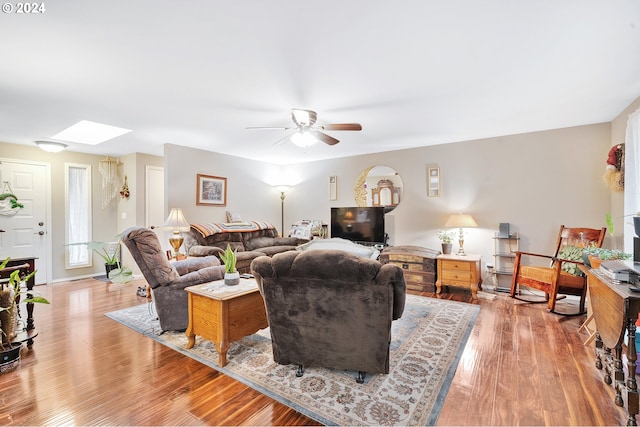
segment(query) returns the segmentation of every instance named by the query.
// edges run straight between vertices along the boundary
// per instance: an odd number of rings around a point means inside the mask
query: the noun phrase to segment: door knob
[[[37,234],[41,236],[42,236],[46,233],[44,231],[40,231],[36,233],[32,233],[35,234]]]

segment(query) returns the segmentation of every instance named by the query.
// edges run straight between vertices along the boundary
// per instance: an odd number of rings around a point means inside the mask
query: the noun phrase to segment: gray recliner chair
[[[143,227],[131,227],[123,232],[122,240],[130,252],[152,290],[152,294],[162,331],[184,331],[188,326],[188,295],[184,288],[191,286],[217,280],[224,279],[224,267],[215,256],[188,259],[174,262],[169,262],[155,233],[150,229]]]
[[[341,250],[322,250],[285,252],[271,257],[259,257],[252,262],[251,268],[264,299],[271,335],[274,361],[280,364],[298,364],[298,377],[303,374],[305,366],[315,366],[346,370],[358,371],[357,382],[363,382],[365,373],[388,373],[391,336],[391,323],[402,316],[405,304],[406,290],[403,272],[400,267],[390,264],[383,265],[375,260],[354,255]]]

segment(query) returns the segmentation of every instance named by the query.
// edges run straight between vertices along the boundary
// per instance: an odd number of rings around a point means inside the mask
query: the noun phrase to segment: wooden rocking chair
[[[515,257],[510,296],[516,299],[532,303],[548,302],[548,311],[563,315],[577,315],[585,313],[585,303],[587,291],[587,282],[585,276],[572,274],[562,270],[562,264],[567,262],[579,264],[584,263],[579,260],[562,259],[558,257],[566,246],[584,247],[589,246],[601,247],[606,233],[606,228],[599,229],[583,228],[568,228],[561,224],[554,255],[546,255],[517,251]],[[565,297],[557,295],[571,295],[580,296],[579,311],[575,313],[561,313],[556,311],[556,301]],[[532,299],[522,298],[519,291],[519,285],[539,290],[545,293],[544,299]],[[524,265],[522,261],[524,256],[550,259],[551,263],[549,267],[528,265]]]

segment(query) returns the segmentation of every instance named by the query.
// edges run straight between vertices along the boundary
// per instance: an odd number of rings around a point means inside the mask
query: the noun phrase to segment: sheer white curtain
[[[625,144],[625,173],[624,206],[625,221],[624,222],[624,250],[629,253],[633,253],[633,237],[635,234],[632,222],[627,215],[631,215],[640,211],[640,108],[629,115],[626,131]]]
[[[90,235],[90,220],[91,216],[89,211],[90,207],[88,200],[89,194],[89,172],[86,167],[69,166],[67,180],[68,180],[67,191],[68,202],[67,209],[68,215],[67,219],[68,239],[68,244],[87,242],[91,240]],[[90,254],[85,245],[73,245],[68,247],[68,266],[80,266],[91,265]]]

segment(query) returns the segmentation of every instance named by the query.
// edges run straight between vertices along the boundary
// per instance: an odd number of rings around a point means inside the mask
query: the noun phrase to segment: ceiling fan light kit
[[[312,145],[319,141],[321,141],[329,145],[333,145],[338,144],[339,140],[321,131],[327,130],[334,131],[358,131],[362,130],[362,126],[357,123],[329,124],[316,126],[317,114],[315,111],[302,109],[291,109],[291,116],[292,120],[296,126],[297,131],[290,137],[285,137],[275,143],[276,145],[290,138],[294,144],[304,148]],[[294,128],[286,127],[247,127],[247,129],[280,129],[289,130]]]
[[[301,130],[291,135],[291,141],[296,145],[302,147],[308,147],[318,142],[318,140],[309,132],[305,130]]]

